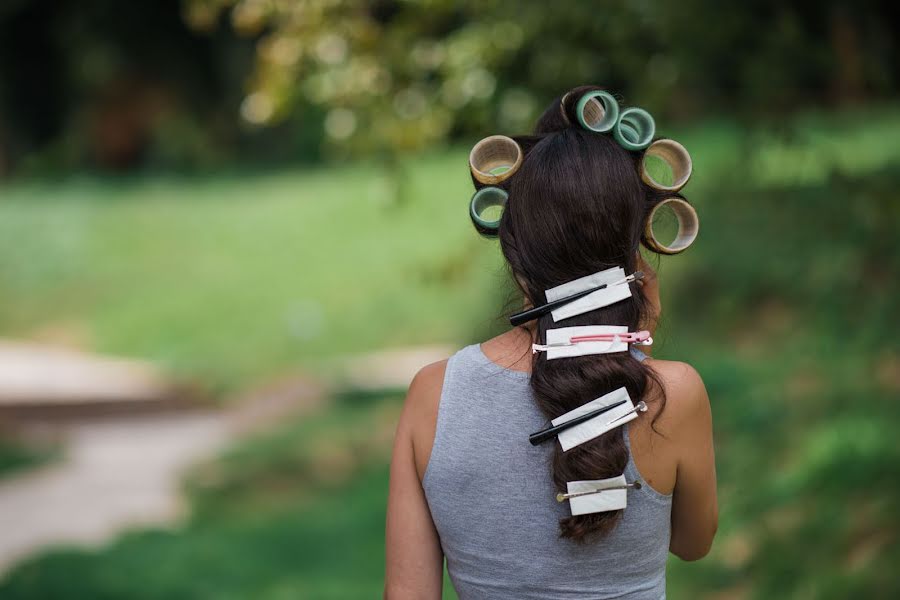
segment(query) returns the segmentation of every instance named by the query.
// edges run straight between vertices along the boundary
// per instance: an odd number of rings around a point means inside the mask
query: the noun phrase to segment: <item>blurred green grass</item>
[[[391,198],[394,182],[375,164],[286,172],[233,172],[206,177],[142,176],[123,178],[73,176],[54,181],[24,181],[0,187],[0,335],[63,339],[98,351],[156,359],[181,375],[201,380],[223,391],[234,391],[299,362],[308,365],[337,354],[408,343],[459,342],[497,326],[497,308],[507,295],[496,244],[473,236],[466,214],[470,190],[464,147],[415,156],[407,164],[409,201],[399,206]],[[774,185],[824,182],[833,171],[861,174],[878,169],[900,154],[900,109],[889,108],[845,115],[811,114],[747,135],[737,122],[716,121],[669,133],[687,145],[698,167],[686,193],[702,213],[710,203],[729,203],[728,188],[717,187],[731,176],[735,185],[759,181]],[[665,267],[674,270],[688,267],[699,249]]]
[[[698,563],[669,562],[670,597],[795,598],[898,597],[900,454],[896,439],[900,385],[900,348],[895,340],[900,254],[894,243],[900,219],[900,110],[885,110],[837,115],[811,114],[748,133],[737,123],[714,122],[671,133],[693,153],[696,175],[684,192],[697,207],[703,225],[694,248],[659,265],[664,311],[653,355],[693,363],[706,382],[714,410],[722,517],[719,534],[710,557]],[[465,215],[469,189],[463,148],[417,158],[410,182],[416,200],[400,206],[388,202],[388,184],[373,166],[301,173],[258,174],[213,180],[104,181],[91,179],[8,187],[0,204],[0,252],[5,294],[0,299],[0,326],[5,335],[32,333],[45,322],[84,323],[93,347],[159,359],[193,377],[211,378],[224,389],[242,386],[294,363],[311,364],[337,354],[397,344],[444,341],[460,344],[478,339],[495,326],[504,295],[496,246],[474,236]],[[380,594],[387,455],[399,397],[338,398],[330,409],[244,443],[189,479],[195,516],[178,532],[137,531],[101,551],[52,551],[18,568],[0,587],[0,597],[369,598]],[[319,306],[314,320],[309,309],[295,330],[288,314],[303,302]]]
[[[399,208],[389,201],[390,182],[377,168],[368,166],[307,172],[236,174],[194,179],[168,178],[121,180],[74,178],[59,182],[14,185],[0,191],[0,331],[7,336],[68,336],[95,350],[156,359],[180,374],[230,392],[298,363],[309,365],[324,357],[398,344],[456,340],[460,335],[459,323],[470,323],[466,337],[490,318],[484,295],[498,280],[488,267],[495,256],[486,242],[472,237],[464,221],[467,197],[465,158],[446,154],[417,161],[413,181],[417,200]]]
[[[38,465],[57,457],[58,448],[42,444],[30,443],[15,437],[4,431],[0,431],[0,478],[14,472]]]

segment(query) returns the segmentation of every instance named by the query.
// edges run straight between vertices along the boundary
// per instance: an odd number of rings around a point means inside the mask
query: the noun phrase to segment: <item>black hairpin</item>
[[[625,283],[642,279],[644,275],[642,271],[638,271],[616,282],[602,284],[602,285],[578,292],[570,296],[558,299],[513,315],[509,318],[510,324],[515,327],[536,319],[562,306],[598,291],[606,288],[610,285]]]
[[[532,445],[538,445],[556,436],[557,434],[566,429],[584,422],[624,404],[629,401],[626,399],[589,412],[552,427],[530,434],[529,440]]]

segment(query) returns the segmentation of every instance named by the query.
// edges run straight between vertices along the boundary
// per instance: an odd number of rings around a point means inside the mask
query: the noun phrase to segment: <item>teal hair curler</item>
[[[597,132],[606,132],[613,128],[619,118],[619,105],[613,96],[607,92],[598,90],[585,93],[577,102],[576,111],[578,122],[583,128]]]
[[[631,151],[641,150],[649,146],[655,134],[655,123],[651,115],[645,110],[635,107],[623,110],[613,128],[614,139],[624,148]]]
[[[486,186],[476,191],[471,199],[469,210],[471,219],[477,231],[482,235],[486,237],[495,237],[499,228],[500,216],[495,219],[486,219],[484,216],[485,211],[495,207],[505,208],[505,205],[508,198],[508,193],[501,188],[492,186]]]

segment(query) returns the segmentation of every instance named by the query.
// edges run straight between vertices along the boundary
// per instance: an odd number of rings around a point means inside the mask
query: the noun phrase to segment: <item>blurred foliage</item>
[[[673,286],[667,307],[673,322],[669,350],[688,357],[704,376],[714,409],[722,513],[720,534],[711,557],[694,567],[672,569],[673,587],[697,591],[714,586],[726,591],[726,597],[801,598],[898,597],[900,582],[890,571],[900,556],[900,450],[893,432],[900,419],[900,346],[894,337],[900,254],[891,240],[900,220],[900,154],[894,154],[893,164],[865,177],[837,172],[822,183],[749,187],[738,175],[721,184],[730,192],[703,207],[703,248]]]
[[[740,119],[784,123],[784,112],[816,105],[831,107],[890,97],[898,91],[897,42],[890,25],[892,6],[885,0],[805,2],[748,1],[724,7],[713,0],[615,0],[607,2],[511,0],[297,0],[164,0],[133,3],[125,11],[113,0],[9,0],[0,6],[0,172],[36,173],[88,168],[124,170],[140,167],[201,170],[233,161],[265,163],[362,156],[378,158],[391,168],[400,195],[409,198],[399,157],[447,140],[461,142],[485,132],[525,133],[546,101],[583,82],[602,84],[671,122],[727,113]]]
[[[667,117],[694,117],[714,112],[775,116],[787,108],[821,102],[846,102],[873,96],[886,96],[897,89],[896,42],[887,23],[879,17],[889,8],[888,2],[776,2],[760,0],[723,7],[713,0],[588,2],[560,0],[553,3],[513,0],[380,0],[366,3],[353,0],[282,2],[269,0],[188,0],[187,19],[201,30],[210,28],[224,8],[229,10],[233,28],[242,35],[259,36],[252,90],[242,105],[242,116],[250,122],[266,124],[290,113],[297,102],[309,102],[326,109],[325,128],[334,153],[370,155],[374,152],[418,150],[440,140],[475,131],[525,132],[546,99],[584,82],[600,83]]]
[[[657,332],[654,356],[689,361],[703,376],[713,405],[721,508],[720,530],[710,556],[697,564],[670,559],[668,595],[673,598],[892,598],[900,596],[900,580],[893,569],[900,557],[900,454],[896,441],[900,387],[900,348],[895,338],[900,254],[893,243],[900,216],[899,114],[895,108],[878,112],[802,115],[778,130],[743,135],[734,123],[714,122],[672,133],[692,151],[698,169],[686,192],[697,207],[703,225],[695,247],[658,265],[665,315]],[[185,527],[173,532],[138,531],[99,551],[57,550],[28,561],[0,583],[2,598],[287,598],[372,598],[381,593],[387,462],[398,396],[349,396],[239,445],[189,478],[195,514]],[[269,283],[286,279],[276,252],[256,252],[223,236],[228,221],[248,222],[281,249],[280,221],[294,218],[299,232],[315,240],[331,271],[294,268],[310,275],[298,289],[319,290],[357,282],[366,293],[323,298],[326,313],[370,325],[369,347],[429,340],[464,342],[483,338],[501,304],[496,244],[477,239],[465,217],[466,197],[465,147],[421,161],[424,204],[381,210],[384,220],[373,219],[365,207],[373,200],[360,193],[346,193],[346,205],[325,190],[366,185],[372,174],[361,167],[308,174],[286,174],[278,184],[329,199],[327,209],[312,201],[288,213],[264,186],[253,209],[233,210],[242,203],[219,192],[239,184],[229,180],[204,198],[193,181],[182,182],[216,220],[204,220],[216,251],[236,253],[210,265],[212,251],[178,251],[189,235],[172,237],[166,256],[182,257],[182,286],[164,285],[166,302],[142,287],[143,309],[132,316],[155,324],[136,326],[116,343],[142,352],[174,343],[171,339],[140,342],[145,333],[160,328],[175,331],[182,344],[213,351],[211,340],[190,341],[206,328],[219,330],[218,344],[235,345],[246,360],[266,357],[246,374],[258,378],[271,355],[275,316],[265,335],[248,337],[245,324],[197,317],[210,308],[184,283],[200,276],[187,262],[198,261],[223,279],[214,287],[218,298],[231,298],[229,266],[243,255],[242,277],[254,259]],[[33,199],[47,190],[21,186],[19,202],[0,204],[1,223],[16,215],[8,231],[53,231],[52,218],[68,200]],[[134,232],[169,227],[187,213],[161,220],[154,207],[133,214],[124,207],[148,205],[146,198],[125,194],[119,200],[91,198],[113,211],[104,230]],[[56,260],[43,257],[23,266],[11,289],[28,284],[34,303],[64,297],[45,271]],[[346,263],[330,244],[335,231],[322,223],[350,223],[355,215],[381,234],[370,240],[361,228],[350,230],[362,238]],[[72,293],[91,322],[103,322],[96,300],[115,290],[162,271],[143,269],[140,277],[113,277],[96,296]],[[340,335],[331,351],[357,351],[358,336]],[[136,270],[160,251],[144,248],[127,261]],[[151,306],[172,302],[164,316],[179,323],[165,327]],[[128,253],[107,233],[107,253]],[[379,279],[362,281],[360,268],[373,266]],[[96,218],[82,199],[82,225]],[[395,276],[379,269],[382,260],[397,267]],[[395,302],[405,302],[402,312],[383,315]],[[28,221],[21,221],[25,204],[35,207]],[[175,194],[169,181],[161,183],[164,197]],[[70,290],[78,288],[60,272],[55,274]],[[415,252],[394,238],[414,239]]]
[[[130,3],[126,10],[115,0],[6,0],[0,4],[0,174],[46,175],[62,171],[94,169],[121,171],[143,167],[171,171],[208,169],[240,157],[243,164],[268,162],[289,156],[293,162],[318,159],[321,114],[303,111],[280,126],[261,131],[247,126],[238,117],[245,79],[255,57],[253,40],[239,38],[226,28],[200,35],[185,24],[181,0],[163,0]]]

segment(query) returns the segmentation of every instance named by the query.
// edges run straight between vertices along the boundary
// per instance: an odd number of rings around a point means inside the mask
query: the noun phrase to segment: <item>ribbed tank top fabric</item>
[[[433,447],[423,480],[424,491],[446,560],[448,573],[460,599],[520,600],[529,599],[665,599],[665,570],[670,534],[671,495],[659,494],[643,480],[631,456],[627,423],[621,429],[630,453],[625,471],[626,481],[640,481],[643,488],[627,490],[627,506],[620,521],[608,536],[586,545],[559,538],[558,521],[569,514],[569,503],[557,503],[550,474],[551,442],[532,447],[527,435],[548,425],[533,398],[528,373],[507,369],[491,361],[476,343],[457,352],[448,361],[441,395]],[[631,353],[641,361],[647,356],[632,345]]]

